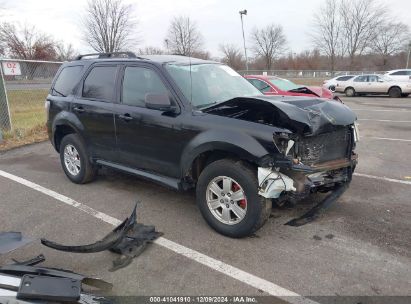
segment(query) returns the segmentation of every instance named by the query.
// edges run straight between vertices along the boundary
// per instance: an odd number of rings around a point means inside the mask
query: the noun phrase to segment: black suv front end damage
[[[281,134],[273,134],[273,141],[281,153],[273,156],[272,163],[266,168],[260,169],[259,180],[261,189],[260,194],[266,196],[262,188],[267,190],[268,183],[264,180],[264,174],[269,174],[273,175],[272,172],[282,173],[293,181],[293,188],[289,192],[286,188],[282,193],[276,193],[270,198],[279,198],[283,200],[291,200],[295,202],[306,197],[313,192],[327,192],[336,188],[345,183],[349,183],[357,163],[358,156],[354,153],[356,137],[356,129],[354,125],[337,128],[335,131],[311,136],[297,136]],[[284,184],[282,179],[276,183]]]
[[[356,115],[346,106],[338,102],[312,98],[302,98],[280,99],[276,97],[271,98],[265,96],[257,98],[236,98],[208,109],[208,113],[230,117],[273,126],[282,130],[273,132],[272,142],[273,150],[261,159],[258,170],[259,194],[264,197],[278,200],[295,202],[307,197],[310,193],[331,191],[349,183],[357,162],[357,156],[354,151],[356,142],[358,138],[358,131],[355,125]]]

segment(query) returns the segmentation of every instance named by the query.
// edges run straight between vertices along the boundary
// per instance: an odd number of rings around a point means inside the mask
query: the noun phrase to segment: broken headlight
[[[285,133],[281,132],[283,133],[274,133],[273,136],[273,142],[276,147],[280,153],[281,153],[285,156],[287,156],[294,147],[295,142],[292,138],[291,140],[289,133]]]

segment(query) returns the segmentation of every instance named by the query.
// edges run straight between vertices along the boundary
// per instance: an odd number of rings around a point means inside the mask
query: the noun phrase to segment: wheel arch
[[[72,133],[78,134],[84,141],[85,139],[83,135],[84,129],[82,124],[78,118],[74,114],[67,112],[60,112],[55,118],[53,122],[52,129],[53,134],[52,141],[53,145],[56,151],[59,152],[61,141],[63,137],[69,134],[74,134]]]
[[[254,138],[245,134],[240,134],[236,132],[218,133],[211,131],[209,132],[205,132],[200,134],[189,143],[182,153],[181,162],[182,175],[184,179],[188,177],[195,181],[206,166],[212,162],[225,158],[241,160],[256,166],[260,165],[270,159],[269,152]]]
[[[388,90],[389,93],[391,91],[389,90],[396,88],[400,90],[400,91],[402,95],[402,90],[400,86],[396,85],[392,85]]]

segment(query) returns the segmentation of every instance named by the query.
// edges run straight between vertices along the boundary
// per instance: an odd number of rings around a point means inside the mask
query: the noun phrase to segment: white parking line
[[[161,237],[154,242],[155,243],[201,264],[226,275],[248,285],[261,290],[273,296],[280,298],[286,302],[298,304],[318,304],[318,303],[273,283],[218,260],[167,239]],[[0,176],[7,178],[49,196],[63,203],[78,209],[90,215],[114,226],[120,225],[121,221],[109,215],[103,213],[63,195],[20,177],[1,170],[0,171]]]
[[[407,181],[396,179],[389,178],[385,177],[376,176],[360,173],[355,173],[352,175],[356,176],[369,178],[379,180],[402,184],[411,185],[411,181]]]
[[[402,139],[392,138],[378,137],[374,137],[364,136],[360,138],[362,139],[366,138],[366,139],[383,140],[393,141],[406,142],[411,142],[411,139]]]
[[[407,120],[408,121],[394,120],[389,120],[379,119],[381,120],[375,119],[358,119],[358,121],[370,121],[381,122],[385,122],[402,123],[411,123],[411,121]]]

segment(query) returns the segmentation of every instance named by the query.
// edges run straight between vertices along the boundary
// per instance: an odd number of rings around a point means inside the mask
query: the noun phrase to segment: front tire
[[[83,142],[79,135],[75,134],[69,134],[64,137],[61,142],[60,147],[60,158],[62,167],[66,175],[73,183],[82,184],[89,182],[93,180],[97,172],[97,170],[90,161]]]
[[[240,161],[236,161],[225,159],[214,162],[207,166],[201,173],[197,183],[196,192],[197,204],[204,218],[211,227],[218,232],[224,235],[235,238],[239,238],[251,235],[264,225],[268,218],[271,212],[272,204],[271,200],[262,197],[258,195],[258,183],[256,174],[257,170],[249,165]]]

